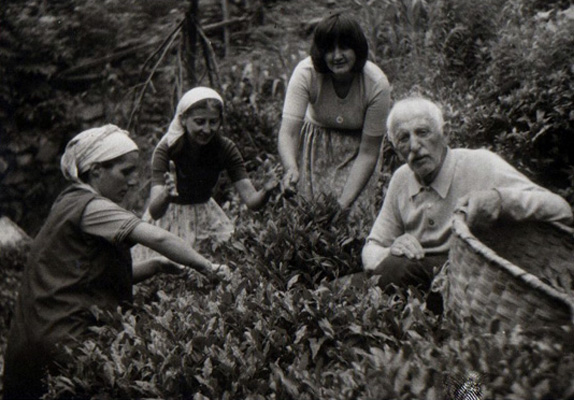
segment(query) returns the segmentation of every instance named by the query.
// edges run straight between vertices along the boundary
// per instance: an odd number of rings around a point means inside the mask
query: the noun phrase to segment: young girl
[[[152,183],[149,206],[144,219],[156,220],[154,223],[191,242],[207,238],[223,241],[228,239],[234,230],[234,225],[212,197],[213,191],[217,183],[221,172],[225,170],[239,194],[242,201],[251,209],[258,209],[266,203],[272,191],[279,183],[273,174],[261,190],[256,190],[248,176],[240,151],[232,141],[221,134],[224,102],[216,91],[206,87],[197,87],[187,92],[179,101],[176,112],[167,132],[155,148],[152,159]]]
[[[179,264],[187,265],[209,276],[215,274],[226,276],[230,273],[226,266],[213,264],[191,248],[188,243],[164,230],[144,222],[120,206],[129,189],[137,184],[138,147],[123,131],[112,124],[82,132],[69,142],[61,162],[61,168],[64,175],[72,184],[61,193],[54,203],[45,223],[32,243],[8,338],[4,368],[4,399],[38,399],[46,392],[43,380],[48,372],[57,372],[57,364],[71,362],[62,346],[78,344],[89,332],[89,327],[97,322],[90,311],[92,307],[113,311],[120,305],[132,301],[132,285],[159,273],[178,273],[184,269]],[[135,243],[149,247],[163,256],[132,264],[129,247]]]

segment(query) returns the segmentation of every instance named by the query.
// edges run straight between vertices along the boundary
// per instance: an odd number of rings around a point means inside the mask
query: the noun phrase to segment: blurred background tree
[[[167,128],[179,95],[195,84],[214,85],[227,99],[227,132],[241,147],[250,170],[255,171],[266,157],[276,161],[275,139],[285,87],[294,65],[307,54],[311,31],[318,18],[335,11],[350,12],[362,21],[371,42],[371,57],[389,75],[395,100],[417,91],[443,104],[453,145],[492,148],[538,182],[555,190],[574,203],[573,122],[574,9],[568,1],[512,0],[506,2],[487,0],[477,3],[471,0],[354,0],[306,2],[302,0],[188,0],[109,0],[103,3],[86,0],[6,0],[0,11],[0,198],[0,214],[8,216],[33,235],[64,183],[59,170],[59,158],[68,139],[83,129],[110,122],[129,129],[142,149],[142,186],[125,204],[136,212],[142,212],[148,192],[150,150]],[[388,143],[384,168],[387,177],[399,163]],[[222,203],[231,200],[232,193],[219,192],[215,198]]]

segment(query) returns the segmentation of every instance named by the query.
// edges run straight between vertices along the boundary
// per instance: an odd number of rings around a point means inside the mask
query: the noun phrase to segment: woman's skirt
[[[190,205],[170,204],[164,216],[158,220],[153,220],[147,209],[142,219],[144,221],[167,230],[186,241],[193,247],[196,242],[209,239],[214,241],[221,242],[228,240],[234,232],[234,224],[212,197],[207,202],[203,203]],[[134,262],[142,261],[152,257],[158,257],[158,253],[142,245],[137,245],[132,248],[132,258]]]
[[[342,193],[351,169],[358,154],[361,138],[361,131],[355,131],[351,132],[320,127],[306,120],[301,130],[299,150],[299,174],[298,191],[309,200],[315,199],[323,194],[331,194],[339,198]],[[352,210],[356,211],[359,209],[374,221],[378,211],[375,204],[381,165],[381,151],[374,171],[364,188],[352,206]]]

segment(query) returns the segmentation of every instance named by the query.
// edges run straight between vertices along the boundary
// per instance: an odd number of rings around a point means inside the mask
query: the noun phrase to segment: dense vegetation
[[[478,371],[485,398],[574,398],[574,352],[570,329],[552,333],[517,329],[513,332],[475,331],[427,312],[422,295],[413,291],[409,297],[387,295],[371,280],[352,285],[341,277],[360,270],[359,251],[371,221],[358,215],[341,214],[330,197],[311,205],[297,198],[275,198],[265,210],[255,213],[242,208],[224,183],[216,198],[236,219],[237,231],[229,244],[201,243],[203,252],[236,268],[232,281],[217,286],[191,273],[185,279],[163,276],[137,288],[134,308],[113,314],[96,313],[107,323],[73,354],[78,363],[68,366],[64,376],[53,378],[52,393],[68,392],[101,398],[331,398],[335,399],[406,398],[442,399],[451,397],[449,379],[467,379]],[[141,147],[144,161],[168,124],[179,94],[190,86],[190,72],[180,24],[189,4],[174,0],[112,0],[100,3],[86,0],[8,0],[0,9],[0,119],[0,213],[11,217],[33,236],[63,182],[58,170],[59,157],[67,140],[82,129],[109,122],[128,127]],[[498,0],[345,0],[335,4],[362,19],[371,43],[372,57],[390,77],[395,100],[416,90],[440,102],[445,110],[452,145],[492,148],[536,181],[574,201],[573,129],[574,119],[574,10],[567,1]],[[261,182],[265,161],[277,162],[275,142],[285,84],[294,65],[306,53],[312,20],[335,8],[329,2],[237,1],[231,3],[230,44],[226,49],[220,29],[206,30],[213,46],[199,55],[194,71],[197,83],[207,84],[214,79],[227,100],[227,134],[239,144],[255,182]],[[24,251],[0,255],[0,342],[3,346]],[[219,2],[201,1],[199,21],[204,28],[221,20]],[[142,162],[142,188],[129,199],[127,206],[141,213],[148,190],[148,163]],[[382,189],[398,162],[387,144]]]

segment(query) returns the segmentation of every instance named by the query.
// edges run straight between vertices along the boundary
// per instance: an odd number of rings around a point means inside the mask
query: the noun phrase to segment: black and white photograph
[[[574,399],[574,6],[570,0],[71,0],[4,0],[0,9],[0,395],[1,399],[330,400],[473,400]]]

